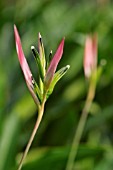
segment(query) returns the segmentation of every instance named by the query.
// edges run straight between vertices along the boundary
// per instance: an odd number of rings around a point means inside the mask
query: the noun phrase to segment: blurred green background
[[[89,33],[97,32],[99,44],[98,51],[98,63],[100,64],[106,61],[106,65],[103,68],[103,72],[98,84],[94,101],[92,105],[88,119],[83,134],[75,163],[75,170],[113,170],[113,3],[109,0],[83,0],[79,1],[75,0],[24,0],[1,0],[0,3],[0,170],[14,170],[18,165],[21,155],[24,150],[30,136],[37,117],[37,109],[27,88],[18,60],[15,46],[13,28],[14,23],[16,24],[21,36],[23,49],[28,62],[36,80],[37,78],[37,67],[30,49],[31,45],[37,46],[37,38],[39,30],[41,33],[45,47],[45,52],[48,57],[51,48],[54,54],[63,36],[65,36],[65,44],[63,56],[58,68],[69,64],[72,66],[68,72],[58,84],[46,104],[45,113],[37,134],[34,140],[29,153],[23,166],[23,170],[64,170],[66,165],[70,148],[85,100],[88,88],[88,84],[84,78],[83,65],[84,46],[85,36]]]

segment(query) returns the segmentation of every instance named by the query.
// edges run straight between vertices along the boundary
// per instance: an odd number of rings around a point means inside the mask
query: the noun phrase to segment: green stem
[[[72,170],[74,166],[74,162],[76,157],[79,145],[83,132],[87,118],[91,105],[95,95],[96,84],[95,82],[91,80],[88,93],[84,108],[83,109],[79,122],[77,128],[72,144],[68,159],[67,163],[66,170]]]
[[[45,99],[44,99],[42,104],[39,109],[38,117],[33,130],[30,138],[25,150],[22,157],[19,165],[18,170],[21,170],[23,163],[26,157],[31,145],[36,134],[38,128],[42,119],[42,118],[44,111]]]

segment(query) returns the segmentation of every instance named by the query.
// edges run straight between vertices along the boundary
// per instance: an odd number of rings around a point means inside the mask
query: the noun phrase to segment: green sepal
[[[44,75],[45,75],[46,59],[45,58],[44,46],[42,40],[41,34],[39,33],[38,47],[39,48],[38,51],[39,49],[39,54],[40,56],[43,69]]]
[[[33,78],[32,82],[34,90],[34,91],[40,102],[41,104],[43,97],[43,96],[35,80]]]
[[[97,73],[96,82],[98,82],[102,74],[103,69],[102,66],[99,66],[97,69]]]
[[[54,75],[53,79],[47,92],[46,97],[47,98],[50,96],[53,91],[54,88],[56,84],[65,74],[70,67],[69,65],[66,66],[57,71]]]
[[[103,66],[99,66],[97,69],[92,72],[92,76],[91,74],[90,80],[92,83],[93,84],[97,85],[98,82],[101,76],[103,68],[101,67]]]
[[[47,66],[46,64],[46,70],[47,70],[52,59],[52,50],[51,50],[47,59],[47,64],[46,62]]]
[[[42,65],[41,59],[38,52],[33,45],[32,47],[31,45],[31,49],[34,56],[37,64],[38,66],[40,78],[41,78],[42,82],[44,82],[44,69]]]

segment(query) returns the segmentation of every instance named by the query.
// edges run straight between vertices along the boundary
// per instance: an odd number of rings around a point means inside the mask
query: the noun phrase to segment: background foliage
[[[13,28],[14,22],[17,26],[21,36],[24,52],[36,80],[38,75],[36,65],[30,49],[31,44],[37,46],[37,35],[40,30],[46,50],[46,55],[48,56],[51,49],[53,49],[53,55],[62,37],[65,37],[65,45],[63,57],[59,65],[59,68],[70,63],[71,67],[68,72],[55,88],[46,105],[45,113],[39,129],[23,167],[23,170],[32,170],[36,169],[47,170],[64,170],[73,138],[86,97],[88,85],[84,77],[83,68],[84,43],[86,34],[96,32],[98,33],[99,46],[98,55],[98,60],[99,64],[107,62],[103,68],[103,72],[98,84],[96,94],[81,141],[75,165],[76,170],[113,170],[113,70],[113,3],[110,1],[100,0],[96,1],[86,0],[77,1],[71,0],[31,0],[15,0],[17,1],[9,0],[0,1],[0,170],[12,170],[16,169],[18,163],[28,141],[37,117],[37,109],[32,99],[26,86],[24,78],[18,62],[15,46]]]

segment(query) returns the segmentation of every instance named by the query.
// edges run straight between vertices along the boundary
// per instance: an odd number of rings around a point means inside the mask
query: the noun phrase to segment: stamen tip
[[[31,46],[31,50],[34,50],[36,48],[33,46]]]
[[[70,67],[70,65],[65,66],[67,67],[68,70]]]

